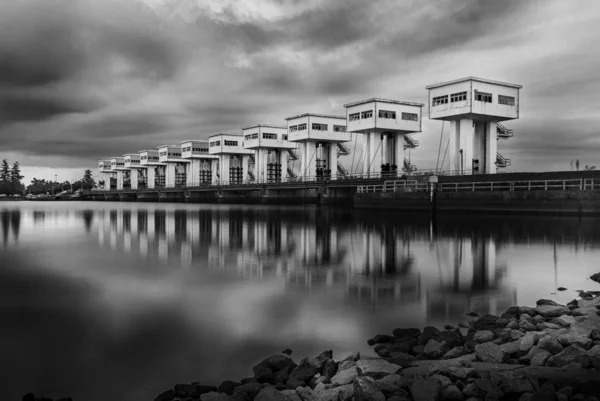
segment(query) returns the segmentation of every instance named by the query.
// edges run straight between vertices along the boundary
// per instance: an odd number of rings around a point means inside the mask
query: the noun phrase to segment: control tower
[[[186,165],[190,161],[182,159],[182,153],[181,146],[175,145],[164,145],[159,147],[158,146],[159,158],[159,162],[165,164],[165,184],[167,188],[178,187],[185,186],[187,181],[186,174]]]
[[[288,167],[288,157],[295,157],[294,151],[298,144],[288,141],[288,134],[287,127],[274,125],[261,124],[247,127],[242,129],[244,137],[243,145],[245,149],[251,149],[255,150],[255,180],[258,182],[286,182],[289,175],[293,178],[295,174]]]
[[[145,170],[140,168],[138,179],[138,186],[142,185],[143,182],[145,187],[149,189],[160,188],[164,187],[165,181],[164,168],[165,164],[159,162],[159,154],[158,150],[144,150],[140,152],[140,166],[147,168]]]
[[[125,161],[124,157],[116,157],[111,159],[111,170],[116,172],[116,190],[130,189],[130,184],[129,169],[125,167]],[[113,187],[112,180],[111,179],[111,189],[115,189]]]
[[[221,133],[209,137],[209,154],[219,156],[214,162],[216,172],[213,176],[215,180],[214,184],[241,184],[249,180],[249,168],[250,156],[254,154],[254,151],[243,147],[243,135],[235,133]]]
[[[379,98],[372,98],[343,105],[347,113],[347,123],[348,131],[364,135],[363,150],[363,174],[376,177],[383,175],[395,176],[404,166],[410,171],[412,167],[404,157],[404,149],[417,146],[418,142],[411,137],[411,133],[421,132],[422,122],[421,115],[424,104],[404,101],[391,100]]]
[[[209,144],[207,140],[189,140],[181,142],[181,156],[184,160],[188,160],[186,176],[187,178],[187,186],[208,185],[215,181],[216,171],[218,170],[212,168],[219,156],[209,154]]]
[[[310,113],[306,113],[287,118],[288,126],[288,139],[292,142],[299,142],[299,151],[301,159],[301,165],[299,175],[302,180],[327,179],[336,180],[339,173],[344,175],[345,171],[338,161],[338,154],[349,154],[348,150],[343,143],[351,141],[351,135],[346,128],[346,118],[342,116],[327,115]]]
[[[450,121],[450,141],[449,148],[450,170],[462,174],[491,174],[496,173],[498,167],[506,167],[510,165],[510,159],[506,159],[497,152],[497,139],[501,138],[505,139],[513,136],[513,131],[503,126],[500,122],[519,118],[519,90],[523,86],[473,77],[469,77],[425,87],[429,90],[429,111],[430,119]]]
[[[130,154],[124,154],[125,168],[129,169],[130,181],[130,189],[135,190],[139,189],[139,178],[140,174],[139,173],[140,169],[146,169],[140,165],[140,157],[139,153]]]
[[[111,169],[111,160],[99,160],[98,167],[102,183],[104,184],[99,185],[103,190],[116,189],[116,172]],[[114,182],[114,188],[111,188],[113,185]]]

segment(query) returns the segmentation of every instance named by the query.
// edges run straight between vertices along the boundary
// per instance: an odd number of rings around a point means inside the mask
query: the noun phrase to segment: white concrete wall
[[[312,178],[316,176],[316,147],[314,142],[306,142],[301,144],[302,148],[301,161],[301,165],[300,169],[299,176],[303,178]]]
[[[176,163],[167,163],[166,167],[165,176],[166,174],[165,183],[166,187],[171,187],[175,186],[175,169]]]
[[[124,188],[124,180],[125,172],[123,171],[117,171],[116,175],[117,179],[117,190],[123,190]]]
[[[416,132],[421,132],[422,108],[418,106],[381,102],[372,102],[349,107],[346,109],[347,117],[347,128],[349,132],[364,132],[376,130],[384,130],[401,131],[405,133]],[[373,113],[371,118],[350,121],[349,114],[360,113],[371,110]],[[379,118],[379,110],[392,111],[396,113],[396,119]],[[402,112],[406,113],[417,114],[417,121],[407,120],[402,119]]]
[[[497,151],[497,122],[490,122],[485,124],[489,125],[488,126],[486,134],[487,136],[487,151],[486,158],[487,162],[483,173],[491,174],[495,174],[497,171],[496,159]]]
[[[322,141],[347,142],[351,140],[351,134],[348,132],[338,132],[334,131],[334,125],[346,126],[346,120],[344,119],[329,117],[306,116],[290,120],[288,120],[288,137],[289,141],[304,141],[308,140],[313,141]],[[307,130],[293,132],[289,131],[289,126],[302,124],[307,123]],[[327,124],[328,126],[326,131],[314,130],[312,128],[312,123]]]
[[[441,118],[461,115],[464,114],[469,114],[471,110],[471,100],[472,98],[471,81],[466,81],[449,85],[431,89],[429,90],[428,105],[430,113],[430,119]],[[456,102],[450,102],[450,95],[458,92],[467,92],[467,100]],[[435,106],[433,106],[433,98],[443,95],[448,95],[448,103]]]
[[[130,175],[131,189],[134,190],[138,189],[138,184],[139,170],[136,168],[132,168],[130,171]]]
[[[493,95],[491,103],[484,102],[473,100],[472,108],[472,112],[478,114],[482,114],[496,117],[501,120],[511,119],[515,119],[519,118],[519,90],[516,88],[480,82],[473,82],[473,89],[472,96],[475,100],[475,91],[491,93]],[[501,104],[498,103],[499,95],[510,96],[515,98],[515,105],[513,106]]]
[[[288,165],[287,156],[287,151],[282,149],[278,153],[279,161],[278,161],[281,166],[281,180],[282,182],[286,182],[288,181],[287,176],[287,169]]]

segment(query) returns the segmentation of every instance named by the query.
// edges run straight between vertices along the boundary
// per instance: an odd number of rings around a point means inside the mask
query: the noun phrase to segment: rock
[[[460,347],[455,347],[453,348],[445,354],[444,355],[442,359],[453,359],[459,357],[468,353],[468,349],[467,351],[463,346],[458,346]]]
[[[504,357],[504,353],[501,348],[497,345],[492,343],[484,343],[482,344],[478,344],[475,348],[475,352],[477,359],[483,362],[498,363],[502,363]]]
[[[221,393],[224,393],[228,395],[232,395],[236,387],[240,386],[242,384],[241,383],[230,381],[223,381],[218,387],[217,391]]]
[[[568,289],[564,287],[563,287],[558,287],[557,290],[560,291],[564,291]]]
[[[258,394],[254,399],[256,401],[286,401],[286,399],[283,394],[282,395],[279,391],[272,387],[264,387]]]
[[[431,326],[428,326],[423,329],[423,333],[419,336],[418,341],[418,345],[425,345],[432,339],[436,340],[439,339],[440,332],[441,331],[436,328]]]
[[[320,373],[321,367],[318,361],[314,358],[303,358],[300,362],[290,375],[290,379],[295,379],[306,382],[312,377],[318,373]]]
[[[241,386],[236,387],[233,393],[232,397],[237,401],[243,401],[247,400],[249,401],[253,400],[256,396],[261,390],[262,388],[261,384],[257,383],[250,383],[246,384],[242,384]]]
[[[530,360],[530,365],[533,366],[544,366],[549,357],[553,356],[550,352],[546,351],[542,351],[533,356]]]
[[[326,361],[323,366],[321,370],[321,374],[323,377],[330,378],[334,376],[337,372],[338,368],[338,364],[334,361],[331,359],[327,361]]]
[[[523,337],[524,335],[524,333],[518,330],[511,330],[510,335],[511,335],[511,339],[516,340],[517,340]]]
[[[379,334],[372,338],[367,341],[368,345],[372,345],[382,343],[389,343],[395,341],[396,337],[391,335],[387,335]]]
[[[157,396],[154,400],[155,401],[170,401],[174,399],[176,395],[174,390],[170,389],[170,390],[165,391]]]
[[[439,374],[434,374],[429,377],[436,380],[437,380],[441,387],[442,388],[452,384],[452,382],[449,378],[449,377]]]
[[[289,357],[282,355],[274,355],[265,359],[253,367],[254,376],[257,381],[260,382],[276,383],[278,381],[285,381],[290,372],[296,367],[296,363]],[[284,371],[283,378],[281,374],[277,379],[275,378],[276,372]]]
[[[547,364],[548,366],[561,367],[574,363],[579,363],[584,367],[588,365],[590,361],[590,357],[587,355],[585,350],[574,344],[564,349],[564,350],[548,359]]]
[[[354,352],[356,353],[353,353],[344,358],[341,362],[352,361],[357,362],[360,358],[361,357],[359,352]]]
[[[479,314],[475,312],[471,311],[465,314],[466,316],[477,317],[479,316]]]
[[[465,381],[469,379],[476,378],[478,377],[478,373],[475,369],[467,367],[450,367],[441,371],[450,377],[454,381],[460,380]]]
[[[445,342],[441,343],[431,338],[427,343],[423,351],[424,356],[429,359],[439,359],[448,351],[448,347]]]
[[[311,389],[307,387],[300,387],[296,389],[296,393],[302,401],[320,401],[318,395]]]
[[[331,384],[336,385],[344,385],[349,384],[353,382],[354,378],[358,376],[358,372],[356,367],[352,367],[350,368],[339,372],[331,378]]]
[[[536,302],[537,307],[538,306],[546,305],[555,306],[560,306],[559,304],[554,301],[546,299],[541,299]]]
[[[463,345],[463,339],[459,330],[444,330],[439,333],[439,342],[445,342],[449,348],[452,348]]]
[[[442,398],[443,400],[452,401],[463,401],[465,397],[464,396],[457,386],[453,385],[450,385],[442,389]]]
[[[461,322],[458,324],[459,328],[469,328],[469,325],[467,323]]]
[[[533,324],[528,321],[524,320],[524,321],[519,322],[519,327],[521,330],[528,331],[533,331],[537,330],[537,329],[536,325]]]
[[[372,359],[362,359],[357,362],[357,367],[361,370],[363,374],[368,376],[372,376],[378,379],[381,377],[396,373],[402,367],[379,358],[374,358]]]
[[[289,378],[286,383],[286,387],[289,389],[295,389],[299,387],[303,387],[306,386],[306,382],[295,378]]]
[[[374,379],[370,377],[366,376],[361,376],[356,378],[355,378],[353,383],[354,387],[354,399],[357,401],[385,401],[386,399],[382,392],[377,386]]]
[[[390,357],[394,353],[398,352],[409,353],[413,347],[417,344],[418,340],[417,339],[405,337],[406,338],[399,339],[394,343],[390,343],[378,344],[374,349],[377,354],[381,357]]]
[[[432,378],[426,378],[415,381],[411,386],[410,391],[411,395],[414,401],[437,401],[441,399],[442,393],[442,387],[440,383],[436,380]]]
[[[547,381],[533,394],[532,401],[543,401],[554,400],[556,396],[556,392],[554,386],[551,381]]]
[[[527,352],[534,346],[535,342],[535,336],[532,332],[528,332],[525,336],[520,339],[520,351],[525,352]]]
[[[474,382],[466,384],[463,388],[462,392],[468,399],[471,398],[483,398],[485,395],[484,391],[477,386]]]
[[[545,322],[537,325],[536,326],[539,331],[542,331],[550,329],[552,330],[556,330],[561,328],[562,326],[559,325],[554,323],[549,322]]]
[[[536,315],[537,313],[534,308],[529,307],[525,306],[521,306],[523,307],[519,307],[519,311],[521,316],[524,314],[526,314],[532,317]]]
[[[228,395],[223,393],[215,392],[209,392],[204,394],[203,394],[198,398],[202,401],[230,401],[233,399]],[[280,400],[285,401],[285,397]],[[266,399],[261,400],[264,401],[268,399]]]
[[[555,323],[559,324],[559,325],[564,327],[568,327],[574,324],[575,324],[575,319],[573,316],[567,315],[562,315],[555,319]]]
[[[454,330],[455,328],[451,325],[445,325],[444,328],[446,330]]]
[[[295,388],[294,390],[284,390],[280,391],[287,401],[302,401],[302,400],[298,395],[296,392]]]
[[[484,315],[478,319],[474,322],[471,324],[472,329],[477,331],[480,330],[493,330],[497,328],[496,322],[499,318],[498,316],[492,315]]]
[[[593,329],[590,334],[589,337],[592,341],[600,341],[600,329]]]
[[[520,308],[517,306],[514,306],[510,307],[500,316],[501,318],[510,320],[513,319],[518,319],[520,315]]]
[[[389,362],[400,366],[410,366],[416,359],[415,357],[409,354],[405,353],[398,352],[396,353],[392,353],[388,359]]]
[[[348,384],[343,386],[332,388],[321,391],[318,395],[320,401],[349,401],[353,399],[354,395],[354,384]]]
[[[514,372],[510,371],[505,372],[499,372],[493,373],[491,379],[505,395],[521,393],[528,392],[534,392],[534,386],[528,378],[520,376],[516,376]]]
[[[538,314],[544,317],[557,317],[569,313],[569,308],[565,306],[559,305],[549,305],[545,304],[537,307],[535,309]]]
[[[521,341],[518,340],[500,345],[500,347],[505,354],[508,355],[512,355],[517,353],[520,351]]]
[[[585,349],[590,348],[592,344],[592,340],[588,337],[582,335],[578,335],[574,333],[567,333],[569,334],[558,335],[557,339],[563,347],[567,347],[571,345],[576,344]]]
[[[291,356],[293,352],[291,349],[287,348],[283,350],[282,349],[281,353],[288,356]]]
[[[559,342],[554,336],[546,336],[539,340],[537,346],[541,349],[548,352],[553,355],[554,355],[562,351],[563,349],[562,345]]]
[[[597,273],[590,276],[590,279],[599,283],[600,283],[600,273]]]
[[[494,340],[494,334],[492,331],[488,330],[480,330],[475,333],[474,337],[473,337],[476,342],[481,343],[489,342],[493,340]]]
[[[348,360],[349,361],[343,361],[338,364],[338,371],[336,374],[344,370],[346,370],[356,366],[356,362]]]

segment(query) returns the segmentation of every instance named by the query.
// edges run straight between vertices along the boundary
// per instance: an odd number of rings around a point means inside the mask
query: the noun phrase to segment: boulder
[[[176,395],[174,390],[170,389],[170,390],[165,391],[158,395],[154,400],[155,401],[170,401],[174,399]],[[25,396],[29,396],[30,393]]]
[[[282,390],[280,391],[287,401],[302,401],[302,400],[298,395],[296,392],[295,388],[294,390]]]
[[[449,350],[447,344],[444,342],[439,342],[433,339],[432,339],[427,342],[423,351],[424,356],[429,359],[439,359]]]
[[[443,400],[452,401],[463,401],[465,398],[463,394],[460,390],[456,385],[450,385],[442,389],[442,398]]]
[[[262,385],[258,383],[246,383],[248,384],[243,384],[235,388],[233,393],[232,398],[237,401],[249,401],[253,400],[256,396],[262,389]]]
[[[466,367],[451,367],[444,369],[440,372],[450,377],[454,381],[460,380],[465,381],[469,379],[478,378],[478,373],[475,369]]]
[[[544,304],[537,307],[535,309],[538,314],[544,317],[558,317],[565,314],[568,314],[570,310],[567,306],[557,305],[548,305]]]
[[[505,327],[505,328],[513,330],[519,328],[519,321],[517,321],[516,319],[514,320],[509,321]]]
[[[437,341],[444,342],[447,344],[449,348],[452,348],[463,345],[463,340],[460,331],[456,330],[444,330],[439,333],[439,340]]]
[[[324,363],[320,373],[323,377],[330,378],[334,376],[337,372],[338,368],[338,364],[334,361],[331,359],[329,360],[328,360]]]
[[[286,387],[289,389],[297,389],[298,387],[302,387],[306,386],[306,382],[295,378],[289,378],[286,383]]]
[[[520,351],[521,341],[517,340],[518,341],[514,341],[506,343],[500,345],[500,347],[505,354],[508,355],[512,355],[517,353]]]
[[[453,348],[445,354],[444,355],[442,359],[451,359],[459,357],[468,353],[468,349],[467,351],[463,346],[458,346],[460,347],[455,347]]]
[[[537,330],[537,329],[536,325],[526,320],[519,322],[519,327],[521,330],[528,331],[533,331]]]
[[[470,398],[479,399],[483,399],[485,396],[485,392],[480,388],[473,382],[469,383],[468,383],[463,387],[462,392],[468,400]]]
[[[304,401],[320,401],[318,395],[311,389],[307,387],[300,387],[296,389],[296,393],[301,400]]]
[[[588,336],[578,335],[574,333],[568,333],[564,334],[558,336],[557,339],[563,347],[567,347],[571,345],[576,344],[585,349],[591,348],[592,341]]]
[[[377,386],[383,391],[383,388],[406,389],[408,389],[410,383],[409,379],[404,376],[397,374],[392,374],[394,375],[389,375],[382,378],[376,381]]]
[[[596,282],[600,283],[600,273],[597,273],[590,276],[590,279]]]
[[[232,399],[233,398],[228,395],[223,393],[215,392],[210,392],[203,394],[198,398],[202,401],[231,401]],[[285,401],[285,398],[283,398],[282,401]],[[265,401],[266,399],[261,400]]]
[[[353,361],[355,362],[359,360],[360,358],[361,357],[359,352],[356,352],[349,355],[340,361],[340,362]]]
[[[527,306],[521,306],[523,307],[519,307],[520,316],[523,316],[521,315],[526,314],[532,317],[536,315],[537,313],[535,309]]]
[[[316,358],[303,358],[294,370],[290,373],[290,379],[296,379],[305,382],[318,373],[320,373],[322,365]]]
[[[370,339],[367,341],[368,345],[373,345],[381,343],[387,343],[394,342],[396,338],[395,336],[389,335],[379,334],[374,337]]]
[[[537,346],[541,349],[548,352],[553,355],[557,354],[563,350],[563,348],[559,341],[553,336],[548,335],[539,340]]]
[[[415,357],[409,354],[405,353],[398,352],[396,353],[392,353],[388,359],[389,362],[400,366],[408,366],[412,364],[416,359]]]
[[[532,332],[528,332],[525,336],[520,339],[520,351],[524,352],[528,352],[535,344],[535,336]]]
[[[552,354],[547,351],[540,350],[537,354],[530,359],[530,365],[533,366],[544,366],[548,358],[552,356]]]
[[[296,363],[290,358],[284,355],[274,355],[265,359],[253,367],[254,377],[259,382],[275,383],[279,381],[283,381],[287,380],[289,373],[296,367]],[[285,376],[284,380],[282,380],[282,374],[276,380],[275,376],[280,370],[284,372],[283,376]]]
[[[589,336],[592,341],[600,341],[600,329],[595,329],[591,331],[590,336]]]
[[[432,339],[436,340],[439,339],[440,332],[441,331],[436,328],[431,326],[428,326],[423,329],[423,333],[419,336],[418,341],[418,345],[425,345]]]
[[[370,377],[366,376],[362,376],[355,378],[353,383],[354,391],[354,399],[357,401],[385,401],[386,399],[382,392],[377,386],[374,379]]]
[[[563,327],[568,327],[575,323],[575,319],[573,316],[567,315],[562,315],[553,320],[553,323],[555,323]]]
[[[230,381],[223,381],[218,387],[217,391],[221,393],[224,393],[228,395],[232,395],[236,387],[240,386],[242,384],[241,383]]]
[[[491,343],[485,343],[479,344],[475,347],[475,352],[477,359],[483,362],[498,363],[502,363],[504,356],[504,352],[498,345]]]
[[[381,378],[381,377],[396,373],[399,369],[403,368],[401,366],[391,363],[379,358],[375,358],[371,359],[362,359],[357,362],[357,367],[361,370],[364,375],[375,377],[377,379]]]
[[[523,337],[525,334],[519,330],[511,330],[510,334],[512,340],[517,340]]]
[[[471,326],[473,330],[493,330],[497,328],[496,322],[499,318],[498,316],[492,315],[484,315],[478,319],[474,322],[473,322]]]
[[[338,370],[336,374],[344,370],[346,370],[356,366],[356,362],[354,361],[343,361],[338,364]]]
[[[410,388],[410,393],[414,401],[436,401],[441,400],[442,394],[442,387],[439,381],[433,378],[425,378],[414,381]]]
[[[473,338],[476,342],[481,343],[489,342],[494,340],[494,336],[495,337],[493,332],[489,330],[481,330],[476,332]]]
[[[341,371],[337,373],[331,379],[331,385],[344,385],[349,384],[353,382],[354,378],[358,376],[358,372],[356,367],[351,367],[351,368]]]
[[[545,305],[556,306],[560,306],[559,304],[554,301],[546,299],[541,299],[536,302],[537,307],[538,306]]]
[[[563,367],[573,363],[579,363],[585,367],[589,364],[590,358],[586,351],[577,345],[574,344],[569,346],[559,353],[551,357],[547,361],[547,365],[557,367]]]
[[[518,319],[520,315],[520,308],[517,306],[512,306],[507,309],[500,317],[501,318],[510,320],[515,318]]]
[[[286,401],[286,397],[273,387],[264,387],[257,395],[254,399],[256,401]]]
[[[322,391],[318,393],[319,401],[351,401],[354,397],[354,384],[348,384],[343,386],[327,389]]]

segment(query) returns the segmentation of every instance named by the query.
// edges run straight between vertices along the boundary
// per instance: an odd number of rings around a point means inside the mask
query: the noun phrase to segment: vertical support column
[[[243,170],[242,172],[243,174],[243,181],[246,182],[250,180],[249,171],[249,164],[250,156],[248,155],[241,155],[242,160],[241,161],[241,166]]]
[[[132,168],[130,171],[130,179],[131,189],[134,190],[138,189],[138,185],[139,169],[135,168]]]
[[[166,163],[165,172],[165,186],[168,187],[174,187],[175,185],[175,163]]]
[[[497,171],[496,159],[497,151],[497,122],[490,122],[485,124],[487,125],[486,129],[486,164],[484,172],[488,174],[495,174]]]
[[[329,158],[328,156],[331,173],[331,180],[337,180],[338,166],[338,164],[337,143],[330,143],[329,150]]]
[[[190,159],[189,163],[186,164],[186,184],[189,188],[189,186],[197,185],[199,183],[200,159]]]
[[[455,173],[459,171],[461,166],[460,143],[460,121],[450,121],[450,140],[448,154],[449,162],[450,160],[449,170]]]
[[[306,161],[305,168],[302,172],[303,176],[307,179],[314,180],[316,175],[316,142],[305,142],[305,159]]]
[[[388,140],[391,136],[391,134],[383,134],[383,137],[381,147],[381,161],[380,165],[384,164],[389,163],[388,152]]]
[[[299,173],[298,175],[300,179],[304,179],[306,167],[306,154],[307,152],[306,147],[306,143],[299,143],[298,148],[297,150],[300,156],[300,168]]]
[[[369,133],[370,139],[369,155],[368,160],[369,166],[369,172],[371,176],[375,176],[381,172],[381,151],[380,147],[381,143],[380,135],[376,132]]]
[[[118,171],[116,172],[117,182],[117,190],[123,190],[124,188],[124,171]]]
[[[281,166],[281,182],[286,182],[288,181],[287,176],[287,169],[288,165],[287,158],[287,150],[285,149],[280,149],[278,150],[279,154],[279,162]]]
[[[220,176],[220,160],[222,155],[218,155],[218,158],[214,159],[211,160],[211,166],[212,184],[216,186],[219,182]]]
[[[155,187],[155,178],[156,178],[155,174],[155,170],[156,166],[150,165],[148,165],[147,170],[147,188],[150,189],[154,189]]]
[[[401,172],[404,165],[405,154],[404,153],[404,134],[400,133],[394,134],[394,155],[393,162],[397,167],[397,172]]]
[[[372,146],[371,141],[371,137],[370,133],[367,133],[363,134],[364,141],[363,146],[363,154],[364,158],[363,163],[363,174],[369,174],[370,172],[369,165],[370,167],[370,158],[369,156],[371,153],[370,147]]]
[[[222,160],[221,167],[220,176],[221,174],[221,183],[231,184],[230,183],[230,173],[231,159],[231,155],[227,154],[223,154],[221,160]]]
[[[463,173],[467,174],[466,173],[472,170],[472,164],[474,153],[474,137],[475,129],[473,120],[469,120],[465,119],[460,121],[460,147],[463,151],[462,158],[462,165]],[[460,153],[459,156],[460,159]]]

